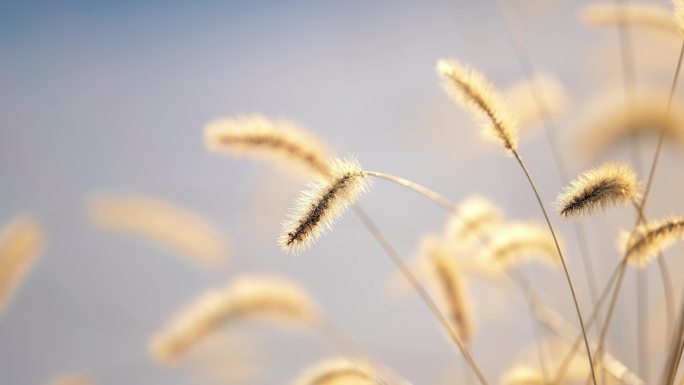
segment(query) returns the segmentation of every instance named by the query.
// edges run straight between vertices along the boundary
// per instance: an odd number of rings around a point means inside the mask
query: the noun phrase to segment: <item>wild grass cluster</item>
[[[579,8],[578,19],[588,26],[616,30],[625,89],[591,103],[591,111],[578,120],[582,152],[592,165],[576,171],[566,159],[567,148],[556,136],[555,116],[568,111],[569,96],[558,77],[534,73],[530,55],[510,31],[518,63],[528,70],[523,81],[503,89],[464,58],[435,58],[435,86],[441,86],[456,108],[472,117],[471,130],[478,130],[513,166],[518,180],[535,209],[523,218],[512,216],[487,196],[450,197],[415,181],[370,167],[352,153],[339,154],[295,120],[252,113],[237,113],[208,121],[203,130],[205,150],[230,162],[235,158],[248,158],[275,166],[287,178],[307,182],[288,213],[283,212],[281,232],[270,237],[278,244],[284,259],[299,258],[301,263],[328,237],[335,237],[336,221],[353,214],[383,250],[368,257],[388,258],[396,271],[388,288],[403,299],[414,293],[454,350],[454,365],[465,365],[465,375],[451,382],[484,385],[557,385],[566,383],[644,385],[684,385],[681,360],[684,349],[684,300],[673,285],[681,275],[667,264],[672,246],[684,237],[684,213],[671,212],[666,217],[654,216],[647,208],[657,181],[664,145],[670,143],[681,152],[684,135],[684,112],[677,90],[684,49],[684,1],[674,0],[671,8],[651,4],[623,1],[592,4]],[[378,359],[325,312],[308,290],[293,277],[255,272],[236,272],[226,285],[205,290],[187,303],[178,300],[178,311],[145,340],[151,360],[170,371],[212,340],[241,341],[235,326],[259,322],[282,331],[302,329],[321,337],[335,352],[281,382],[295,385],[408,384],[400,368],[392,368]],[[91,225],[116,237],[126,234],[139,237],[195,264],[211,268],[227,266],[241,257],[233,252],[235,241],[193,210],[162,198],[98,193],[86,198],[85,207]],[[509,358],[475,354],[473,346],[484,331],[472,304],[481,303],[471,281],[505,280],[520,292],[534,337],[535,360],[515,363],[497,377],[483,369],[483,362]],[[365,195],[375,194],[374,182],[410,190],[443,208],[446,217],[440,232],[425,232],[414,256],[400,255],[391,238],[361,205]],[[611,350],[608,335],[615,323],[617,299],[626,293],[625,275],[628,270],[639,271],[657,263],[663,300],[647,306],[640,301],[637,316],[659,307],[665,315],[664,323],[634,331],[638,336],[638,367],[624,363],[625,352]],[[44,249],[44,229],[35,218],[23,216],[7,218],[0,239],[0,313],[12,310],[12,300]],[[633,72],[635,57],[630,39],[645,29],[676,38],[682,48],[668,76],[670,87],[636,87]],[[536,176],[526,158],[525,137],[533,135],[531,127],[539,126],[548,140],[544,142],[553,158],[547,161],[566,185],[554,196],[543,196],[541,187],[545,180]],[[601,240],[614,246],[615,256],[597,255],[587,246],[589,227],[615,211],[634,219],[615,229],[616,239]],[[542,290],[524,268],[534,263],[559,278],[554,283],[565,291],[570,307],[545,302]],[[613,160],[611,150],[645,138],[656,138],[648,152],[649,162]],[[52,384],[97,384],[99,372],[83,367],[83,372],[56,376]],[[600,279],[593,268],[597,258],[616,262],[608,279]],[[656,334],[665,336],[657,354],[648,353],[644,340]],[[516,16],[500,6],[504,21]],[[580,285],[588,285],[589,297],[581,297]]]

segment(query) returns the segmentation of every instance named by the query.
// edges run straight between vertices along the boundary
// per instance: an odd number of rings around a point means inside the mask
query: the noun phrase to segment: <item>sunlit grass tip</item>
[[[579,218],[592,214],[601,209],[619,205],[632,203],[638,196],[638,184],[636,173],[626,164],[609,163],[584,172],[560,193],[554,204],[561,216],[568,218]]]
[[[471,304],[466,292],[465,276],[453,256],[448,251],[447,247],[440,238],[428,236],[423,239],[421,246],[421,255],[429,267],[430,277],[436,292],[441,300],[441,304],[460,339],[467,343],[471,342],[474,337],[474,325]]]
[[[6,224],[0,233],[0,315],[11,301],[14,295],[32,267],[35,263],[44,246],[44,234],[41,225],[33,218],[24,216],[13,219],[10,223]]]
[[[553,238],[546,228],[536,223],[512,222],[503,224],[492,237],[490,242],[484,249],[481,256],[483,263],[488,264],[491,272],[503,271],[514,265],[532,260],[540,261],[545,264],[555,266],[561,262]]]
[[[632,138],[650,136],[656,138],[663,133],[665,139],[680,145],[684,144],[684,112],[682,100],[675,95],[672,100],[671,110],[667,116],[664,111],[670,97],[669,90],[661,87],[642,87],[630,97],[629,108],[625,108],[623,90],[612,90],[601,94],[586,103],[587,108],[578,114],[579,118],[576,124],[580,126],[576,139],[577,145],[582,152],[594,158],[621,143],[628,143]]]
[[[279,243],[284,250],[296,253],[307,249],[325,232],[330,229],[333,224],[346,210],[350,206],[354,204],[362,193],[366,191],[371,182],[357,161],[350,159],[343,160],[335,159],[331,161],[331,172],[329,178],[321,178],[316,182],[310,184],[307,190],[303,192],[288,216],[288,220],[283,224],[283,230]]]
[[[461,106],[471,111],[484,128],[483,132],[487,138],[491,138],[502,144],[509,153],[516,151],[518,139],[518,132],[516,122],[512,114],[508,111],[501,95],[491,82],[480,72],[453,59],[447,60],[438,60],[437,71],[443,79],[443,85],[446,92]]]
[[[358,361],[354,361],[344,358],[332,358],[320,362],[304,371],[291,385],[369,385],[384,384],[385,381],[377,369],[364,362]]]
[[[684,236],[684,218],[678,217],[672,217],[660,222],[655,221],[637,227],[632,237],[627,231],[622,232],[618,240],[618,247],[625,255],[630,263],[640,267],[647,265],[656,255],[673,244]]]
[[[189,209],[162,199],[151,197],[129,195],[97,194],[88,199],[87,208],[90,219],[96,224],[108,230],[120,231],[138,235],[168,249],[178,252],[188,257],[194,262],[209,266],[217,266],[227,263],[231,255],[231,243],[227,236],[213,223]]]
[[[253,114],[215,120],[207,124],[205,128],[205,142],[208,150],[228,154],[238,157],[248,156],[270,160],[287,171],[295,170],[307,177],[325,175],[330,173],[329,165],[327,160],[330,156],[327,149],[320,141],[294,122],[282,119],[273,119],[260,115]]]
[[[287,326],[312,326],[318,318],[318,310],[306,291],[294,282],[280,277],[243,275],[235,279],[226,287],[209,291],[203,294],[196,300],[177,314],[166,327],[153,338],[150,346],[152,354],[159,361],[168,363],[176,360],[209,335],[224,326],[240,320],[264,320]]]
[[[462,242],[466,242],[487,234],[491,232],[503,222],[504,216],[500,209],[493,204],[487,199],[481,196],[476,195],[467,198],[458,206],[458,215],[452,215],[449,219],[446,226],[446,239]]]
[[[582,21],[587,24],[593,26],[618,26],[622,24],[632,26],[640,26],[671,33],[682,34],[675,17],[670,10],[654,4],[647,4],[605,3],[593,3],[585,6],[581,8],[579,14]]]

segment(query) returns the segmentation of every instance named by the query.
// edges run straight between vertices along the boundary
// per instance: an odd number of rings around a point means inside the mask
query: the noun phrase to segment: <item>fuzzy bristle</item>
[[[459,242],[466,242],[490,232],[502,223],[504,217],[501,211],[485,198],[478,196],[473,196],[468,198],[459,205],[458,210],[458,215],[452,215],[449,219],[446,226],[446,239],[453,240]]]
[[[216,120],[206,125],[205,132],[205,141],[208,149],[236,156],[250,156],[268,159],[273,161],[287,171],[295,169],[306,177],[327,176],[330,172],[327,160],[330,156],[324,145],[296,124],[287,120],[275,120],[259,115],[247,115],[233,118]]]
[[[448,317],[456,332],[460,339],[467,343],[472,342],[474,335],[474,326],[470,302],[465,292],[464,275],[454,258],[450,255],[441,239],[433,237],[425,237],[422,243],[422,254],[430,268],[431,280],[435,287],[436,291],[441,299],[442,305],[447,311]]]
[[[31,218],[27,217],[19,217],[7,224],[2,230],[0,234],[0,315],[7,306],[15,293],[36,261],[43,248],[44,240],[43,230],[38,222]]]
[[[502,97],[489,80],[482,74],[473,68],[463,65],[455,60],[439,60],[437,64],[437,70],[444,80],[444,89],[459,105],[471,111],[484,128],[484,133],[486,137],[494,139],[502,144],[509,153],[517,150],[517,132],[516,121],[506,108]]]
[[[290,212],[288,220],[283,224],[283,232],[279,240],[281,246],[285,251],[299,252],[305,250],[326,231],[330,229],[333,224],[344,212],[347,208],[355,203],[360,195],[366,190],[370,182],[357,161],[336,159],[330,162],[331,172],[329,178],[320,178],[317,182],[310,184],[308,190],[304,192],[297,201],[294,209]]]
[[[492,238],[490,243],[483,252],[483,260],[490,266],[492,271],[499,271],[507,269],[511,265],[534,259],[550,265],[557,265],[560,261],[558,253],[553,238],[546,227],[533,223],[523,223],[516,222],[505,224],[501,226]]]
[[[91,198],[88,203],[88,212],[94,223],[106,229],[131,233],[139,235],[160,245],[189,257],[195,262],[210,266],[224,264],[230,257],[230,243],[226,236],[213,224],[190,210],[157,198],[133,196],[98,195]]]
[[[610,163],[582,173],[579,177],[572,181],[570,186],[564,188],[563,192],[559,194],[554,204],[561,216],[568,218],[580,218],[586,215],[590,215],[599,210],[613,206],[632,203],[638,196],[638,185],[636,173],[626,165]]]
[[[630,263],[640,267],[647,265],[656,255],[671,245],[684,236],[684,218],[677,217],[673,217],[660,222],[652,222],[645,225],[638,226],[632,238],[628,232],[623,232],[620,236],[618,242],[619,249],[624,253]]]
[[[376,368],[372,367],[367,363],[354,361],[342,358],[333,358],[321,362],[305,370],[302,374],[292,385],[376,385],[385,383],[383,377]]]
[[[175,316],[169,325],[154,338],[151,344],[151,350],[154,357],[162,362],[170,362],[175,360],[210,334],[223,326],[242,319],[261,319],[285,325],[300,325],[309,326],[316,322],[318,310],[305,291],[294,282],[278,277],[243,276],[236,279],[225,288],[209,291]]]
[[[657,5],[651,4],[627,4],[605,3],[588,4],[580,9],[580,17],[584,23],[593,26],[617,26],[622,24],[632,26],[641,26],[666,32],[680,34],[681,31],[671,11]]]

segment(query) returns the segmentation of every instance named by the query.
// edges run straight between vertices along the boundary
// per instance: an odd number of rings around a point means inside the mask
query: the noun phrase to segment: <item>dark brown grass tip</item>
[[[638,197],[638,185],[636,174],[627,165],[610,163],[585,172],[571,182],[570,186],[565,187],[554,204],[561,216],[568,218],[580,218],[586,215],[590,215],[597,211],[608,207],[631,202]]]
[[[331,162],[331,172],[329,177],[320,179],[316,182],[311,184],[308,190],[303,192],[284,225],[282,234],[279,240],[280,245],[284,250],[297,253],[307,249],[312,244],[326,231],[330,229],[335,220],[339,218],[349,206],[354,204],[358,198],[366,189],[369,183],[369,179],[356,160],[344,160],[336,159]]]

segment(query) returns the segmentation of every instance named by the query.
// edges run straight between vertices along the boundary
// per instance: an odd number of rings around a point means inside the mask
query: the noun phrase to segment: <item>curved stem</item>
[[[513,48],[515,55],[519,62],[534,103],[544,123],[544,131],[553,156],[555,166],[563,183],[567,183],[570,179],[567,165],[557,140],[555,125],[542,96],[543,92],[538,86],[533,77],[534,70],[528,53],[509,22],[508,17],[513,18],[514,12],[505,12],[501,5],[500,1],[495,0],[496,7],[504,28]],[[581,222],[573,222],[574,233],[577,240],[583,265],[587,279],[590,294],[593,305],[597,304],[598,294],[595,272],[589,250],[584,229]],[[597,332],[601,317],[600,312],[598,315]]]
[[[678,319],[678,327],[675,334],[675,330],[670,338],[671,342],[670,351],[664,369],[661,380],[662,385],[672,385],[675,381],[677,372],[684,348],[684,299],[680,307],[680,311]],[[681,381],[684,382],[684,376]]]
[[[666,326],[665,330],[666,336],[671,336],[674,317],[674,292],[670,270],[662,253],[658,251],[657,260],[664,292],[666,313]],[[638,202],[634,201],[632,203],[639,216],[638,220],[644,223],[648,223],[648,219],[645,215],[644,212]]]
[[[637,360],[638,364],[637,368],[639,373],[646,378],[650,378],[648,361],[647,357],[649,356],[648,352],[649,348],[647,341],[649,321],[647,316],[648,302],[648,277],[646,269],[639,269],[635,271],[636,286],[636,308],[637,312],[636,316],[637,324]]]
[[[606,285],[599,296],[597,303],[589,317],[585,326],[588,330],[598,318],[598,314],[605,301],[608,297],[620,271],[620,264],[613,271]],[[560,384],[568,370],[573,359],[582,341],[582,334],[578,334],[571,347],[559,366],[552,384]]]
[[[625,255],[621,263],[619,278],[608,310],[608,314],[601,331],[599,338],[597,351],[598,357],[600,357],[609,325],[610,324],[619,293],[622,280],[627,264],[627,255]],[[651,168],[645,192],[640,204],[634,204],[639,215],[633,227],[630,237],[633,236],[638,226],[642,221],[646,221],[644,214],[644,209],[648,196],[652,182],[654,173],[662,146],[662,142],[664,130],[661,130],[658,145]],[[674,78],[670,93],[666,114],[668,117],[671,106],[671,103],[681,66],[682,60],[684,56],[684,42],[683,42],[678,61],[677,69]]]
[[[604,345],[607,334],[611,320],[615,310],[621,287],[625,275],[627,264],[627,260],[625,257],[620,265],[620,269],[614,291],[607,311],[606,318],[600,332],[597,348],[594,355],[596,360],[599,361],[603,353]]]
[[[510,276],[513,282],[519,286],[522,292],[526,304],[530,313],[532,324],[533,332],[535,336],[538,357],[542,376],[543,384],[549,384],[549,379],[548,366],[544,354],[543,337],[539,328],[538,322],[534,310],[535,302],[529,283],[518,269],[514,267],[513,269],[509,270]]]
[[[666,127],[664,124],[661,128],[655,153],[651,165],[646,185],[640,206],[642,210],[644,209],[650,192],[661,151],[666,131]],[[668,120],[671,109],[671,106],[678,79],[682,64],[682,60],[684,56],[684,42],[683,40],[680,50],[674,77],[671,86],[666,110],[665,115],[665,119]]]
[[[565,275],[571,294],[584,339],[585,348],[587,352],[592,378],[593,384],[597,385],[596,377],[594,367],[592,356],[582,315],[571,277],[564,258],[554,230],[543,203],[534,183],[532,178],[524,164],[518,152],[513,150],[513,154],[524,173],[531,187],[542,212],[555,244]]]
[[[664,288],[664,294],[666,305],[666,335],[670,335],[673,329],[674,313],[674,304],[675,300],[671,274],[666,261],[662,253],[659,253],[657,260]]]
[[[446,198],[434,191],[424,186],[406,179],[380,172],[372,171],[363,171],[366,175],[384,179],[403,186],[415,191],[431,200],[450,211],[457,213],[459,212],[458,206]]]
[[[421,284],[386,238],[383,235],[377,226],[367,214],[358,204],[352,208],[368,230],[374,237],[414,289],[445,330],[450,338],[461,352],[482,385],[488,385],[487,381],[466,345],[462,342],[452,327],[447,318],[440,310],[427,291]]]

